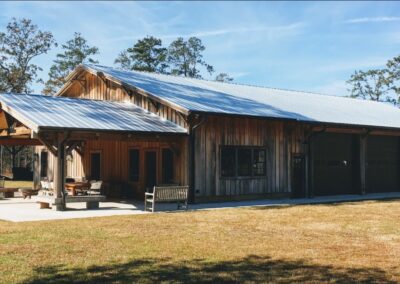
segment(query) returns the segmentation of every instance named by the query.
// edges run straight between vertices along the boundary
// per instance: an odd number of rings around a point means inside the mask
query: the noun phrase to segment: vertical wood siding
[[[113,190],[114,185],[120,183],[128,183],[136,197],[141,197],[145,190],[145,152],[148,150],[154,150],[157,154],[157,183],[162,183],[162,149],[168,148],[174,150],[174,181],[182,185],[188,185],[188,166],[186,161],[188,153],[187,146],[188,146],[187,137],[177,137],[173,138],[160,138],[156,141],[135,141],[133,138],[131,141],[109,140],[86,140],[83,157],[75,151],[72,152],[72,160],[66,162],[66,177],[76,178],[79,179],[83,177],[90,180],[90,154],[94,152],[101,152],[101,174],[102,180],[110,185],[110,190]],[[129,182],[129,149],[139,149],[139,182]],[[48,158],[48,167],[47,176],[49,180],[53,180],[54,157],[49,151]],[[39,155],[43,151],[47,151],[44,146],[37,146],[36,151]],[[37,175],[36,179],[39,179],[40,171],[40,162],[35,172]]]
[[[204,124],[203,124],[196,130],[195,153],[195,191],[197,197],[251,195],[262,194],[289,194],[291,191],[291,158],[292,154],[304,152],[304,129],[298,123],[295,128],[293,123],[289,122],[261,120],[263,119],[215,116],[209,116]],[[243,178],[220,178],[220,146],[252,146],[265,148],[267,153],[266,166],[267,175],[265,177]]]

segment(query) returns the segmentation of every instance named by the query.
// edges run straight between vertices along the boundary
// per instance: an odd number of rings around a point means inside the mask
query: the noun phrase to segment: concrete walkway
[[[28,199],[17,198],[0,199],[0,220],[16,222],[54,220],[110,216],[125,215],[150,214],[144,211],[143,202],[131,201],[120,201],[116,202],[110,201],[100,203],[100,209],[87,210],[84,203],[76,203],[68,204],[68,210],[61,212],[48,209],[40,209],[38,204]],[[311,199],[285,199],[269,200],[265,199],[261,200],[231,202],[209,203],[196,204],[189,206],[190,210],[212,210],[230,208],[252,207],[259,206],[285,206],[311,204],[316,204],[359,201],[368,200],[395,199],[400,199],[400,192],[394,193],[375,194],[359,195],[348,195],[334,196],[318,197]],[[163,204],[157,204],[157,212],[176,212],[176,204]]]

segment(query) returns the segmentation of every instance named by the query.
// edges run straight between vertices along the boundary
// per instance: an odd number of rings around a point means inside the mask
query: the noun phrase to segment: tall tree
[[[98,63],[98,61],[90,57],[99,53],[99,49],[94,46],[89,46],[86,39],[79,33],[75,32],[74,37],[62,45],[63,52],[57,54],[53,64],[50,69],[49,74],[49,78],[45,85],[45,87],[42,92],[43,94],[50,95],[56,93],[59,88],[65,84],[65,79],[68,74],[79,64],[88,62],[91,63]]]
[[[352,86],[351,93],[351,97],[371,100],[378,101],[386,101],[386,95],[389,89],[387,85],[386,72],[384,69],[373,69],[375,70],[362,71],[360,70],[355,72],[347,82],[349,84]]]
[[[40,66],[32,63],[33,59],[40,55],[48,52],[56,43],[51,32],[39,30],[37,26],[33,24],[31,20],[25,18],[18,20],[13,18],[11,22],[7,24],[6,31],[0,33],[0,92],[27,93],[31,91],[29,87],[32,82],[42,82],[37,75],[38,71],[42,70]]]
[[[165,73],[168,66],[166,61],[167,57],[167,48],[162,47],[162,43],[161,39],[156,38],[152,36],[149,36],[137,41],[134,46],[126,50],[121,52],[117,58],[114,63],[118,65],[121,69],[128,70],[146,71],[149,72]]]
[[[351,87],[351,97],[380,101],[390,102],[394,104],[399,104],[400,92],[400,56],[399,56],[387,61],[385,68],[379,69],[373,69],[365,71],[355,71],[347,82]]]
[[[215,77],[215,81],[222,82],[232,82],[233,80],[233,78],[228,75],[230,74],[224,73],[220,73]]]
[[[400,56],[397,56],[387,62],[386,66],[387,68],[387,83],[389,87],[390,90],[394,92],[397,97],[397,102],[399,105],[400,101]]]
[[[205,62],[203,58],[203,54],[205,47],[200,39],[195,37],[191,37],[186,41],[180,37],[172,42],[168,49],[168,61],[172,66],[171,73],[177,75],[182,75],[186,77],[198,78],[202,78],[200,71],[199,66],[204,66],[211,75],[214,71],[214,67],[210,65]]]

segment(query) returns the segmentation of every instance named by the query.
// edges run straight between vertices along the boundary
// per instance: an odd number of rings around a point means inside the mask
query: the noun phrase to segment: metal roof
[[[124,71],[99,65],[88,64],[81,66],[94,73],[101,72],[128,85],[138,88],[154,96],[192,112],[201,112],[242,115],[296,120],[297,121],[379,127],[400,128],[400,109],[385,103],[335,96],[324,95],[304,92],[226,83],[159,74],[133,71]]]
[[[129,102],[120,102],[102,101],[39,95],[7,94],[0,94],[0,101],[2,109],[36,132],[40,130],[59,128],[75,130],[102,131],[120,131],[143,132],[172,133],[187,133],[185,129],[169,121],[162,119],[158,116],[150,113],[143,109]]]

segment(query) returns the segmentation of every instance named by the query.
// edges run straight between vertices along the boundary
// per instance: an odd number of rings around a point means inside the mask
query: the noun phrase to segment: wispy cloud
[[[345,23],[354,24],[361,23],[380,22],[387,22],[400,21],[400,17],[364,17],[362,18],[357,18],[349,19],[344,21]]]
[[[295,31],[305,26],[305,22],[297,22],[286,25],[276,26],[255,26],[232,28],[225,28],[209,30],[199,31],[194,32],[190,33],[181,33],[170,34],[158,35],[158,37],[164,40],[174,39],[178,37],[182,37],[186,38],[191,37],[197,37],[201,38],[219,36],[231,34],[242,34],[260,32],[277,33],[277,34],[285,32]],[[143,36],[132,35],[134,36],[126,36],[114,38],[111,38],[108,40],[113,42],[118,41],[133,40],[141,38]]]

